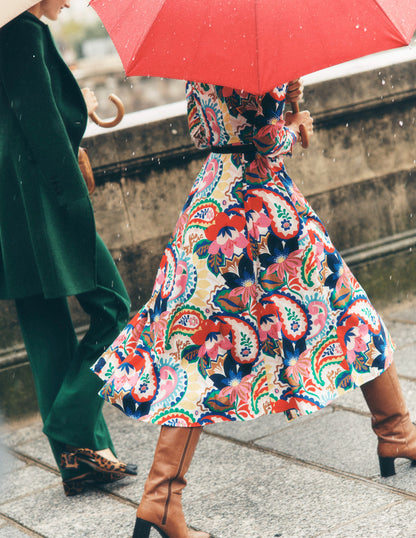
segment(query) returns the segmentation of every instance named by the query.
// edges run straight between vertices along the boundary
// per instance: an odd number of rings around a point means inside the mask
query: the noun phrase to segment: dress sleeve
[[[189,131],[192,139],[196,147],[201,149],[208,147],[208,143],[203,121],[201,116],[200,109],[201,106],[198,97],[198,93],[192,82],[186,82],[186,89],[187,113]]]
[[[35,163],[39,166],[41,173],[54,191],[60,205],[64,205],[69,201],[85,196],[82,188],[74,190],[72,186],[74,175],[80,174],[77,158],[74,153],[71,143],[53,94],[50,75],[45,62],[45,41],[42,28],[32,23],[16,23],[4,27],[0,33],[0,77],[8,100],[28,145]]]
[[[285,84],[260,97],[258,113],[254,119],[253,141],[259,153],[274,158],[286,155],[291,155],[293,146],[297,139],[295,132],[285,125],[283,116],[287,84]]]

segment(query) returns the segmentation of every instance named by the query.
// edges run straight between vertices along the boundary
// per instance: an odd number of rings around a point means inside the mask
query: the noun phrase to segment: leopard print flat
[[[88,466],[92,471],[103,474],[107,473],[111,475],[121,475],[120,478],[126,475],[137,475],[137,466],[129,463],[125,463],[117,461],[112,461],[100,455],[91,449],[85,448],[75,448],[63,452],[61,455],[61,468],[67,468],[77,469],[81,463]]]
[[[114,462],[98,454],[91,449],[69,448],[61,454],[61,468],[66,469],[85,469],[89,467],[90,470],[72,478],[63,481],[64,492],[66,496],[73,496],[84,492],[87,488],[98,484],[111,483],[122,479],[128,476],[137,474],[137,466],[132,464],[126,464],[122,462]]]

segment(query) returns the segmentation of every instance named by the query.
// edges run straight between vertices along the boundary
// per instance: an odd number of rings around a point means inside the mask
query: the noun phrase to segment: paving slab
[[[289,455],[303,461],[313,463],[341,471],[367,477],[375,476],[379,472],[378,459],[376,453],[376,439],[370,427],[368,418],[354,413],[342,410],[337,410],[331,413],[323,414],[315,420],[300,424],[286,431],[284,436],[273,434],[256,442],[256,445]]]
[[[334,400],[331,406],[336,408],[340,407],[346,409],[350,409],[356,412],[370,416],[369,410],[360,389],[356,389],[340,396]],[[370,418],[368,418],[368,423],[371,424]],[[317,412],[320,413],[320,411]]]
[[[274,431],[280,431],[288,426],[288,422],[282,413],[265,416],[245,422],[240,421],[212,424],[203,429],[209,433],[244,442],[250,442],[269,434]]]
[[[407,346],[410,344],[416,344],[416,327],[412,324],[400,322],[401,321],[390,320],[386,325],[396,346],[397,350],[399,350],[403,347]]]
[[[396,474],[390,477],[384,478],[380,476],[376,477],[376,481],[387,486],[393,487],[403,492],[412,494],[416,496],[416,468],[409,460],[401,459],[396,459],[395,462]],[[415,537],[416,535],[416,526],[415,528]]]
[[[396,365],[397,370],[399,375],[408,377],[416,380],[416,345],[410,344],[406,346],[401,347],[394,353],[394,358]],[[416,327],[414,328],[415,332],[416,332]]]
[[[20,454],[36,460],[57,470],[57,467],[48,441],[46,436],[43,433],[42,436],[31,440],[26,440],[15,445],[14,449]]]
[[[42,432],[42,424],[38,416],[34,416],[30,421],[23,424],[21,426],[19,422],[12,425],[5,425],[0,431],[0,438],[3,444],[8,446],[30,441],[44,436]]]
[[[0,538],[26,538],[29,534],[30,536],[29,531],[26,532],[10,525],[3,525],[5,526],[0,526]]]
[[[62,488],[54,487],[45,491],[40,495],[36,494],[28,495],[5,504],[1,505],[1,511],[6,516],[12,518],[46,538],[102,538],[106,536],[125,538],[131,535],[135,517],[135,508],[112,498],[99,492],[90,491],[80,496],[68,498],[64,496]]]
[[[248,481],[254,484],[258,482],[258,477],[267,474],[277,476],[281,468],[286,464],[285,460],[272,454],[268,454],[258,450],[235,444],[207,435],[203,435],[197,447],[188,475],[188,485],[184,493],[184,500],[187,496],[189,499],[202,498],[208,495],[216,495],[221,496],[223,492],[228,490],[231,484],[236,485]]]
[[[333,402],[333,406],[338,407],[347,408],[366,415],[370,418],[370,412],[360,389],[356,389],[339,397]],[[406,379],[400,379],[400,382],[404,397],[411,414],[412,419],[416,421],[416,382]],[[318,410],[318,414],[322,413]],[[368,424],[372,424],[370,420]]]
[[[317,535],[321,538],[414,538],[416,535],[416,510],[415,502],[404,500],[381,509],[372,511],[367,517],[362,517],[345,525],[335,528],[330,526],[328,532]]]
[[[229,487],[220,494],[205,496],[192,502],[193,510],[187,514],[188,522],[209,532],[216,538],[273,538],[277,536],[288,538],[309,538],[327,530],[329,522],[334,526],[347,523],[363,514],[378,509],[386,509],[401,499],[397,494],[376,487],[371,483],[366,483],[334,475],[330,473],[288,462],[275,473],[259,473],[257,481],[248,480],[234,485],[233,476],[229,476]]]
[[[393,309],[387,310],[385,314],[383,312],[383,316],[388,326],[389,320],[393,320],[401,322],[408,322],[416,324],[416,308],[415,304],[411,304],[407,305],[399,305]]]
[[[282,413],[264,416],[257,419],[244,422],[239,421],[213,424],[203,428],[206,432],[223,437],[247,443],[251,443],[273,433],[278,433],[282,434],[286,428],[290,428],[293,424],[311,420],[316,417],[318,413],[314,413],[310,415],[300,417],[292,421],[288,421]],[[329,407],[319,411],[319,415],[326,412],[331,412]]]
[[[26,465],[25,467],[12,473],[7,473],[4,480],[1,485],[0,498],[0,508],[2,512],[6,504],[11,501],[17,499],[34,492],[40,495],[46,489],[61,483],[60,476],[45,470],[35,465]],[[62,492],[63,496],[63,490],[61,485]]]

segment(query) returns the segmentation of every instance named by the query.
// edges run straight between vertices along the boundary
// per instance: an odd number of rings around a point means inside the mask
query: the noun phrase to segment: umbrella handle
[[[90,113],[89,116],[96,124],[102,127],[109,128],[118,125],[121,121],[124,115],[124,106],[122,102],[119,97],[114,94],[109,94],[109,100],[114,103],[117,109],[117,113],[116,117],[112,120],[103,120],[94,112]]]
[[[307,148],[309,147],[309,138],[305,128],[303,124],[302,123],[299,127],[302,147],[306,149]],[[292,112],[295,113],[299,113],[299,107],[298,102],[291,102]]]

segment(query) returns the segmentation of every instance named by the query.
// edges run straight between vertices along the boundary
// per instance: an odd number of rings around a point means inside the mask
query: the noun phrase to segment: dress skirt
[[[284,169],[283,156],[289,154],[297,136],[282,122],[285,85],[266,96],[253,96],[215,86],[188,84],[188,115],[191,134],[199,147],[214,146],[192,188],[162,258],[151,297],[95,365],[94,370],[106,383],[99,394],[127,415],[142,421],[171,426],[201,426],[216,422],[249,420],[267,414],[284,412],[288,418],[311,413],[326,406],[336,398],[381,374],[391,364],[393,345],[384,324],[365,293],[332,243],[323,224]],[[236,144],[236,153],[222,153],[225,144]],[[253,151],[239,152],[238,144],[252,144]]]

